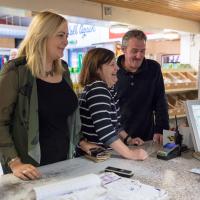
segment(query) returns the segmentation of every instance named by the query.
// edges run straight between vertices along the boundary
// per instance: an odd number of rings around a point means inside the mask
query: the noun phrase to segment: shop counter
[[[41,167],[39,169],[43,175],[41,179],[33,181],[24,181],[20,180],[11,174],[0,176],[0,200],[35,200],[35,194],[33,188],[44,184],[51,183],[72,178],[91,173],[95,173],[98,174],[105,171],[104,170],[107,166],[111,166],[125,169],[133,171],[134,175],[132,178],[138,180],[142,183],[147,184],[163,189],[167,191],[169,195],[169,199],[178,200],[200,200],[200,175],[189,172],[192,168],[200,168],[200,161],[199,161],[192,157],[192,153],[191,151],[184,153],[183,152],[181,157],[174,158],[168,161],[161,160],[156,158],[156,152],[150,154],[149,158],[144,161],[138,161],[128,160],[124,159],[118,155],[114,154],[111,158],[103,162],[95,163],[83,157],[73,159],[49,165]]]

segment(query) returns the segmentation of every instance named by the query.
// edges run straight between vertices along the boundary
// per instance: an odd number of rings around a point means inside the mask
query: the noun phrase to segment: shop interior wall
[[[97,3],[90,2],[83,0],[61,0],[57,1],[51,0],[47,0],[43,1],[39,0],[22,0],[18,1],[14,0],[0,0],[0,5],[2,6],[15,8],[32,10],[33,11],[39,11],[43,10],[52,9],[62,14],[66,15],[82,17],[97,19],[102,19],[102,11],[101,4]]]
[[[146,51],[146,55],[156,60],[160,63],[161,63],[161,59],[162,55],[175,54],[180,54],[180,40],[166,41],[168,40],[162,41],[164,40],[158,41],[154,40],[152,41],[147,41]]]
[[[105,20],[112,21],[116,21],[129,24],[133,24],[148,29],[159,28],[157,29],[165,28],[179,30],[194,33],[200,33],[200,23],[190,20],[188,20],[172,17],[141,11],[107,5],[102,5],[99,3],[89,2],[85,0],[59,0],[59,3],[52,0],[39,1],[39,0],[22,0],[18,1],[12,0],[3,1],[5,0],[0,0],[0,5],[9,7],[25,9],[36,11],[40,11],[46,9],[53,9],[61,13],[66,15],[84,17],[92,19]],[[159,61],[160,57],[163,52],[162,48],[166,49],[166,45],[167,45],[164,41],[161,45],[152,45],[152,48],[159,46],[160,55],[156,55],[156,60]],[[167,48],[171,51],[170,54],[178,54],[177,51],[178,45],[173,45],[173,48]],[[105,6],[111,8],[111,12],[110,15],[106,15],[104,11]],[[193,56],[194,62],[196,67],[199,60],[199,53],[195,58]],[[187,55],[184,57],[191,58],[191,53],[187,51]],[[178,53],[182,54],[182,51]]]
[[[198,80],[199,80],[200,80],[200,38],[200,34],[196,34],[198,35],[194,35],[190,36],[190,41],[189,45],[190,45],[189,47],[190,51],[189,58],[191,66],[197,71],[199,71],[198,78]],[[198,81],[199,85],[200,86],[200,81],[199,81]],[[200,87],[197,87],[199,88],[200,91],[200,88]],[[184,48],[184,46],[181,47]],[[200,94],[200,92],[199,90],[199,94]],[[185,47],[187,48],[186,45]]]
[[[65,15],[81,17],[94,19],[101,20],[113,21],[135,25],[141,27],[148,29],[173,29],[179,31],[189,32],[195,34],[200,33],[200,23],[195,21],[178,18],[156,14],[147,12],[122,8],[106,5],[102,5],[98,3],[89,2],[84,0],[61,0],[57,1],[51,0],[47,0],[43,1],[39,0],[22,0],[18,1],[14,0],[0,0],[0,5],[9,7],[16,8],[26,9],[34,11],[39,11],[48,9],[52,9],[60,13]],[[181,54],[179,45],[177,40],[175,45],[173,43],[173,48],[168,46],[170,42],[164,42],[160,41],[159,43],[151,44],[147,45],[147,52],[152,52],[159,57],[162,53],[167,54],[168,52],[171,54]],[[199,64],[200,53],[199,48],[197,52],[197,47],[194,43],[193,47],[189,42],[188,47],[193,49],[185,53],[184,56],[190,59],[193,54],[196,57],[192,57],[195,67]],[[105,7],[109,7],[111,9],[111,13],[107,16],[105,12]],[[198,45],[200,46],[198,41],[200,41],[199,37],[196,37],[194,41],[196,40]],[[159,46],[159,50],[155,50]],[[185,46],[181,48],[187,48]],[[192,52],[196,52],[195,54]],[[159,60],[159,58],[156,59]]]
[[[56,10],[61,13],[67,15],[83,17],[101,20],[116,21],[124,23],[133,24],[139,26],[155,28],[166,28],[185,31],[195,33],[200,33],[200,24],[197,22],[191,20],[187,20],[179,18],[171,17],[152,13],[141,11],[123,8],[107,5],[103,5],[99,3],[89,2],[85,0],[58,0],[60,1],[48,0],[43,1],[39,0],[22,0],[18,1],[14,0],[0,0],[0,5],[3,6],[18,8],[27,9],[35,11],[40,11],[46,9],[52,9]],[[104,9],[106,7],[111,7],[111,13],[108,15],[105,14]]]
[[[15,48],[15,39],[13,38],[0,38],[0,48]]]

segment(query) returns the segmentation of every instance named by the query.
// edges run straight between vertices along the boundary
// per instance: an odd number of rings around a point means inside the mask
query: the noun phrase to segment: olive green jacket
[[[26,58],[18,58],[5,64],[0,74],[0,150],[1,162],[3,166],[7,171],[8,167],[7,164],[13,157],[19,156],[24,163],[30,163],[36,166],[39,166],[41,156],[40,153],[39,134],[38,111],[38,104],[37,89],[36,80],[26,66]],[[75,112],[66,120],[68,130],[67,130],[70,136],[70,148],[65,150],[68,151],[68,158],[72,158],[75,146],[79,140],[80,136],[80,129],[81,125],[80,122],[79,109],[77,108]],[[66,69],[63,75],[64,78],[72,88],[72,85],[69,72],[66,63],[65,69]]]

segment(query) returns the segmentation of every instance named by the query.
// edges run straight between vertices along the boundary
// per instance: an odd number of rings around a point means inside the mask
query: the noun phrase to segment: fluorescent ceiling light
[[[110,32],[115,34],[124,33],[128,31],[129,29],[127,25],[119,24],[114,24],[116,25],[111,25],[110,28]]]
[[[176,32],[167,32],[163,34],[164,38],[164,39],[171,40],[175,40],[180,38],[179,34]]]
[[[147,39],[150,40],[159,40],[163,39],[163,34],[161,33],[157,33],[153,34],[147,34]]]
[[[175,40],[180,39],[180,35],[176,32],[165,32],[163,33],[148,34],[147,36],[147,39],[150,40]]]

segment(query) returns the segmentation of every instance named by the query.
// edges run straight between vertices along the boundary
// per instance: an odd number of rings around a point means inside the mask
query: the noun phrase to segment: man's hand
[[[135,138],[130,138],[132,139],[128,140],[128,144],[137,145],[139,146],[144,144],[144,142],[141,138],[137,137]]]
[[[163,135],[159,133],[155,133],[153,137],[153,141],[159,144],[163,144]]]

